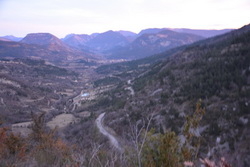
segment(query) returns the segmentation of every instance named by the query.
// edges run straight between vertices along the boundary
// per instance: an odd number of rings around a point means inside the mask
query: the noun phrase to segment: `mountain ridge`
[[[143,34],[135,39],[134,41],[127,46],[114,50],[109,51],[107,57],[115,59],[119,58],[126,59],[138,59],[146,57],[152,55],[157,54],[172,48],[187,44],[203,39],[204,38],[196,35],[195,35],[183,33],[180,33],[164,29],[166,30],[161,30],[157,33],[153,33],[151,34],[147,33]]]
[[[53,35],[49,33],[30,33],[32,34],[28,34],[19,42],[21,43],[37,45],[46,47],[46,48],[57,51],[61,50],[65,50],[66,51],[71,49],[60,40],[60,39]]]
[[[125,37],[119,33],[111,30],[100,34],[99,34],[95,37],[87,42],[86,45],[87,46],[94,49],[104,51],[104,50],[108,50],[115,47],[119,46],[123,46],[129,43],[126,37]]]
[[[207,38],[219,35],[224,34],[233,30],[235,29],[230,29],[214,30],[210,30],[196,29],[180,28],[175,28],[171,29],[170,27],[170,30],[178,32],[193,34],[205,37],[206,38]]]

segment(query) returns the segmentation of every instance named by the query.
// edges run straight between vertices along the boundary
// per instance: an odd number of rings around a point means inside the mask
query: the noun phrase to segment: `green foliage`
[[[32,133],[30,135],[32,139],[38,142],[40,142],[41,139],[42,141],[42,135],[45,134],[46,127],[45,122],[45,113],[39,114],[41,115],[36,115],[33,113],[32,112],[32,116],[33,122],[31,128],[32,129]]]
[[[7,128],[0,128],[0,166],[11,166],[16,163],[19,163],[25,159],[27,150],[27,147],[24,140],[19,136],[13,134],[13,133],[10,132],[9,133]]]
[[[243,85],[245,85],[247,81],[247,73],[244,74],[243,71],[247,70],[250,62],[249,51],[246,46],[242,46],[234,49],[234,45],[228,48],[210,48],[209,50],[205,50],[200,54],[204,57],[198,58],[187,66],[187,68],[191,69],[196,71],[193,75],[192,80],[183,84],[181,92],[183,96],[187,96],[189,98],[208,98],[215,95],[220,96],[223,90],[227,90],[236,89],[236,88],[232,88],[232,85],[236,85],[237,89],[236,94],[240,92]],[[243,51],[247,49],[247,52]]]
[[[34,115],[32,116],[33,120],[32,128],[32,132],[30,135],[30,139],[33,144],[32,143],[32,148],[31,150],[32,156],[35,160],[37,162],[38,166],[65,166],[68,164],[74,164],[70,149],[63,141],[55,136],[55,129],[53,130],[46,130],[45,121],[44,117],[45,113],[43,113],[39,115]]]
[[[168,132],[164,134],[160,134],[154,135],[151,130],[148,134],[146,143],[144,147],[143,154],[143,166],[148,167],[178,167],[183,166],[183,159],[180,150],[180,144],[177,135],[173,132]]]
[[[31,59],[25,58],[27,59],[14,59],[17,60],[21,61],[28,65],[36,66],[41,65],[45,65],[45,60],[37,60]]]
[[[132,122],[136,122],[136,121],[140,120],[140,119],[142,116],[141,112],[135,111],[133,112],[131,112],[130,116],[129,114],[130,119]]]
[[[65,76],[70,75],[66,69],[57,67],[55,66],[48,65],[47,67],[43,68],[34,68],[34,72],[37,72],[38,74],[43,76],[48,75],[52,75]]]
[[[77,63],[83,64],[89,66],[93,66],[97,65],[97,63],[93,61],[94,62],[90,61],[87,61],[83,59],[79,59],[81,60],[76,60],[76,64]]]
[[[143,147],[142,158],[142,162],[143,166],[148,167],[174,167],[183,166],[184,161],[190,161],[194,162],[197,158],[200,146],[200,136],[198,136],[192,131],[199,127],[201,120],[206,111],[202,107],[201,101],[197,102],[195,111],[191,115],[186,117],[186,123],[184,124],[182,133],[180,135],[185,137],[185,142],[182,144],[175,132],[170,131],[164,134],[156,133],[152,130],[148,132],[145,144]]]
[[[231,43],[234,44],[242,43],[243,44],[249,44],[250,38],[250,32],[249,31],[244,33],[240,36],[237,36],[237,37],[233,39]]]
[[[136,80],[135,81],[133,87],[135,91],[139,91],[143,89],[146,85],[148,80],[144,78],[140,78]]]
[[[99,106],[106,107],[110,106],[112,103],[112,101],[107,97],[100,97],[98,100],[96,105],[94,106]]]
[[[161,103],[163,103],[164,104],[167,100],[169,98],[169,94],[167,93],[161,93]]]
[[[115,99],[114,98],[112,102],[114,103],[112,105],[115,110],[118,109],[120,109],[124,107],[126,103],[126,100],[119,98]]]
[[[96,87],[108,85],[114,84],[118,84],[120,81],[120,79],[116,77],[105,77],[105,78],[97,80],[94,82],[94,86]]]
[[[186,119],[186,121],[183,128],[183,132],[182,133],[185,138],[185,142],[182,148],[183,156],[184,154],[184,159],[188,161],[193,161],[197,159],[197,157],[199,150],[201,142],[201,136],[198,135],[193,132],[196,131],[200,131],[198,130],[200,123],[201,119],[202,120],[204,113],[205,115],[205,110],[202,106],[202,104],[201,100],[199,100],[196,105],[196,108],[194,112],[191,116],[187,116]]]

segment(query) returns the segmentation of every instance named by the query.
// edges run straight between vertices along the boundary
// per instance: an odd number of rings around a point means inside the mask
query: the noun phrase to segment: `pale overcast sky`
[[[44,32],[49,32],[61,38],[70,33],[81,34],[90,34],[96,32],[103,32],[109,30],[128,30],[138,33],[140,30],[148,28],[182,28],[205,29],[214,29],[237,28],[250,23],[250,0],[0,0],[0,36],[9,35],[13,35],[22,37],[29,33]]]

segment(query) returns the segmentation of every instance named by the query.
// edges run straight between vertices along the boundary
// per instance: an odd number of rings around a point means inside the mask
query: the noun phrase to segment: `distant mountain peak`
[[[141,30],[138,35],[139,36],[143,35],[144,34],[155,34],[160,32],[161,31],[166,30],[166,28],[149,28],[147,29]]]
[[[181,33],[180,33],[165,29],[148,29],[143,31],[142,31],[140,36],[137,37],[133,42],[126,46],[125,47],[110,51],[109,58],[137,59],[160,53],[169,49],[183,45],[189,44],[199,40],[203,39],[203,37],[191,34]]]
[[[53,35],[49,33],[29,33],[31,34],[26,34],[28,35],[21,40],[22,43],[31,44],[44,45],[48,45],[54,43],[62,43],[60,39]]]
[[[133,37],[137,35],[136,33],[130,31],[120,30],[119,31],[115,31],[126,37]]]
[[[2,40],[6,41],[10,40],[8,41],[13,41],[17,42],[21,40],[23,38],[21,37],[16,37],[12,35],[7,35],[2,37],[1,36]]]
[[[108,50],[118,46],[123,46],[129,43],[128,39],[124,36],[117,32],[110,30],[103,33],[99,34],[92,39],[86,43],[88,47],[93,48],[97,50],[102,51]]]
[[[64,38],[62,40],[63,42],[72,47],[77,48],[81,50],[81,49],[85,49],[86,46],[85,46],[88,41],[94,38],[93,36],[85,34],[70,34],[68,35]]]

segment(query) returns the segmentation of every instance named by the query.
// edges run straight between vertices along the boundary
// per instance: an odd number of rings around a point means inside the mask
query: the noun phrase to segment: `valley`
[[[57,146],[57,142],[52,142],[58,150],[66,148],[66,144],[71,145],[69,162],[78,162],[82,166],[100,166],[104,164],[116,166],[138,166],[155,165],[153,159],[162,159],[157,162],[164,164],[164,159],[160,156],[171,155],[179,155],[172,159],[178,166],[183,166],[184,161],[191,161],[198,165],[202,165],[198,158],[208,158],[217,163],[221,157],[234,166],[249,166],[249,153],[250,149],[248,145],[250,137],[249,127],[250,81],[250,49],[250,26],[246,25],[240,29],[207,39],[196,34],[184,34],[164,29],[150,29],[142,31],[140,35],[127,32],[108,31],[104,33],[88,35],[78,35],[72,34],[61,40],[49,33],[30,34],[19,42],[0,41],[0,126],[9,128],[15,135],[19,134],[27,140],[33,135],[34,145],[44,140],[48,142],[59,138],[61,145]],[[38,158],[29,154],[30,158],[34,161]],[[166,150],[174,150],[170,153],[163,152]],[[169,145],[166,141],[174,143]],[[56,138],[51,137],[55,133]]]

